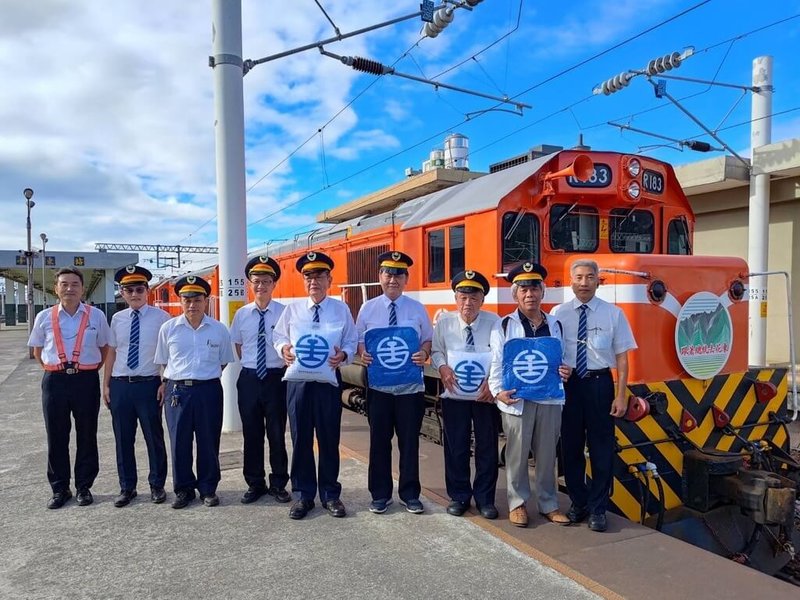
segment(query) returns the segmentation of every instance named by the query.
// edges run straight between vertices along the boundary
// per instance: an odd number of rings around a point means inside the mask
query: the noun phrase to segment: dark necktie
[[[389,326],[397,326],[397,321],[396,304],[392,301],[389,306]]]
[[[261,311],[259,309],[259,320],[257,344],[257,364],[256,368],[258,379],[264,379],[267,375],[266,352],[266,335],[265,322],[264,318],[266,314],[267,310]]]
[[[140,324],[139,311],[133,309],[130,332],[130,337],[127,360],[127,365],[129,369],[134,370],[139,366],[139,348]]]
[[[465,329],[466,329],[466,347],[469,349],[474,348],[474,342],[473,331],[471,325],[467,325]]]
[[[587,311],[588,307],[583,303],[579,308],[578,338],[577,343],[576,368],[577,375],[581,378],[585,377],[588,371],[587,348]]]
[[[312,321],[316,323],[320,322],[319,314],[319,310],[320,308],[318,304],[315,304],[313,307],[315,312]]]

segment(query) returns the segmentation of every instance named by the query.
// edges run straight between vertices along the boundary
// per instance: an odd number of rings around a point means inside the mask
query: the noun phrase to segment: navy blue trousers
[[[447,493],[451,499],[467,503],[474,497],[477,507],[494,504],[498,474],[498,411],[494,404],[481,402],[442,398],[442,409],[444,440],[445,478]],[[471,430],[474,431],[475,447],[475,472],[474,483],[470,483],[470,460]]]
[[[266,479],[264,454],[265,446],[264,439],[266,434],[269,447],[269,459],[271,471],[269,478],[270,487],[284,490],[289,480],[288,459],[285,441],[287,415],[286,394],[286,383],[281,381],[285,368],[269,369],[265,379],[259,379],[254,369],[242,368],[237,383],[238,405],[242,423],[243,437],[243,477],[250,488],[266,488]]]
[[[312,501],[316,498],[317,490],[322,503],[341,497],[341,485],[338,481],[340,461],[339,448],[342,409],[340,388],[327,383],[306,381],[287,381],[287,405],[293,449],[290,474],[293,492],[299,494],[302,499]],[[313,447],[315,434],[319,453],[319,463],[318,472],[315,463]]]
[[[399,475],[398,496],[405,501],[419,499],[421,488],[419,477],[419,436],[425,407],[423,393],[395,395],[368,388],[367,395],[368,420],[370,427],[370,443],[368,473],[368,488],[374,500],[391,498],[393,489],[392,470],[392,438],[396,433],[399,453]]]
[[[43,413],[48,445],[48,453],[47,476],[53,492],[66,491],[70,489],[70,455],[69,446],[73,418],[75,422],[76,450],[74,472],[76,489],[90,489],[99,471],[99,458],[97,440],[97,429],[100,404],[100,388],[98,372],[94,371],[81,371],[71,375],[61,372],[45,372],[41,383]]]
[[[192,491],[196,488],[202,497],[214,493],[221,478],[219,458],[219,451],[223,411],[223,393],[220,379],[212,379],[197,385],[189,386],[177,385],[170,380],[165,390],[165,415],[169,430],[172,464],[173,488],[176,493],[180,491]],[[195,440],[197,451],[197,476],[193,470],[193,449]],[[172,407],[172,398],[176,394],[178,398],[177,405]]]
[[[131,382],[121,378],[112,378],[110,382],[110,407],[115,438],[117,466],[120,486],[122,490],[136,490],[138,478],[135,454],[135,441],[138,423],[140,424],[147,449],[149,462],[149,472],[148,481],[151,487],[163,488],[167,477],[167,458],[162,419],[162,409],[158,401],[157,392],[161,382],[159,376],[151,380]]]
[[[562,459],[566,486],[573,504],[581,508],[587,508],[593,514],[600,514],[606,511],[613,479],[613,462],[615,449],[614,420],[610,413],[615,393],[614,383],[610,373],[590,375],[581,380],[574,372],[565,385],[566,399],[562,414],[561,433]],[[584,448],[588,445],[592,475],[590,485],[586,483],[586,465]]]

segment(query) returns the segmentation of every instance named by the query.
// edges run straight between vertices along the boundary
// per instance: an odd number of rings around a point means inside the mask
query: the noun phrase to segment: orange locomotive
[[[286,273],[292,273],[296,258],[312,249],[324,251],[335,260],[334,285],[355,315],[363,302],[381,293],[375,267],[377,255],[392,248],[415,257],[405,294],[424,303],[434,319],[438,311],[452,309],[451,277],[467,267],[495,277],[483,308],[507,315],[515,306],[503,274],[521,261],[540,262],[549,272],[545,303],[550,307],[573,298],[568,268],[576,258],[592,258],[601,266],[599,296],[623,308],[640,347],[629,354],[630,411],[617,424],[618,451],[612,498],[613,509],[633,520],[642,520],[721,554],[747,553],[758,568],[773,573],[789,561],[794,501],[800,468],[788,454],[786,369],[748,368],[747,264],[739,258],[692,256],[694,215],[670,165],[650,158],[617,153],[565,150],[416,198],[380,214],[363,214],[310,235],[305,241],[283,244],[271,253]],[[438,375],[428,368],[425,387],[432,406],[422,432],[436,439],[441,433],[435,407],[439,388]],[[354,408],[362,408],[363,370],[357,365],[343,370],[344,381],[352,386],[342,399]],[[283,277],[275,294],[283,302],[305,297],[300,277]],[[173,301],[169,283],[153,287],[157,307]],[[764,539],[772,540],[773,553],[760,550]]]

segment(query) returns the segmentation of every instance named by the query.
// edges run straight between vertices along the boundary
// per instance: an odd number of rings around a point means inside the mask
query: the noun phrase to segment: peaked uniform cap
[[[152,273],[148,270],[137,265],[129,265],[115,272],[114,279],[120,286],[139,285],[143,284],[147,285],[152,278]]]
[[[332,259],[324,253],[315,251],[310,251],[298,258],[296,265],[296,269],[301,273],[317,270],[326,270],[331,271],[334,267],[334,263]]]
[[[175,291],[177,295],[187,297],[202,295],[209,296],[211,291],[211,287],[209,283],[201,277],[197,276],[190,275],[180,278],[175,284]]]
[[[402,252],[396,251],[390,251],[382,253],[378,257],[379,268],[393,274],[406,274],[408,267],[413,266],[413,259],[408,255]]]
[[[467,293],[478,291],[482,291],[484,295],[488,294],[490,287],[488,279],[478,271],[466,270],[455,275],[451,281],[452,290]]]
[[[273,258],[263,255],[254,257],[247,262],[245,269],[245,274],[248,279],[253,275],[271,275],[276,282],[281,276],[281,270],[279,264]]]
[[[547,278],[547,270],[539,264],[530,262],[524,262],[511,269],[511,271],[506,276],[508,281],[521,286],[540,285]]]

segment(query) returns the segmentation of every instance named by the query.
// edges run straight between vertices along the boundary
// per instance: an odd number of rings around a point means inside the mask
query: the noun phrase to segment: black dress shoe
[[[176,492],[176,498],[172,504],[172,508],[177,509],[182,509],[186,507],[189,503],[195,499],[194,491],[181,490],[181,491]]]
[[[606,516],[603,512],[602,514],[593,514],[589,516],[589,520],[588,524],[589,528],[593,531],[599,532],[603,532],[607,530],[607,520]]]
[[[166,495],[167,497],[164,487],[151,487],[151,502],[155,504],[160,504],[166,501]]]
[[[302,519],[313,509],[315,505],[312,500],[305,500],[301,499],[294,503],[290,509],[289,514],[290,518],[297,520]]]
[[[579,523],[585,520],[589,516],[589,512],[587,508],[582,508],[572,504],[566,515],[572,523]]]
[[[344,505],[340,499],[334,499],[326,502],[325,507],[332,516],[337,518],[341,518],[346,516],[346,510]]]
[[[206,507],[214,507],[218,506],[220,502],[218,496],[214,493],[209,494],[200,496],[203,503]]]
[[[291,500],[291,496],[289,492],[285,489],[279,488],[273,486],[269,488],[268,493],[275,498],[276,501],[282,503],[287,503]]]
[[[69,490],[54,492],[51,498],[48,502],[47,507],[49,509],[58,509],[62,507],[68,500],[72,498],[72,492]]]
[[[252,487],[251,485],[243,495],[240,502],[244,504],[248,504],[252,503],[256,501],[267,493],[266,489],[262,487]]]
[[[479,507],[479,511],[482,517],[486,519],[491,520],[497,519],[498,515],[498,511],[496,507],[492,504],[487,504]]]
[[[461,516],[468,510],[469,506],[469,502],[463,502],[455,500],[451,500],[447,507],[447,513],[453,516]]]
[[[78,489],[76,496],[77,504],[80,506],[87,506],[93,503],[93,496],[88,488]]]
[[[131,500],[137,496],[137,492],[135,489],[131,490],[125,490],[123,489],[115,500],[113,505],[116,507],[123,507],[128,505],[131,501]]]

